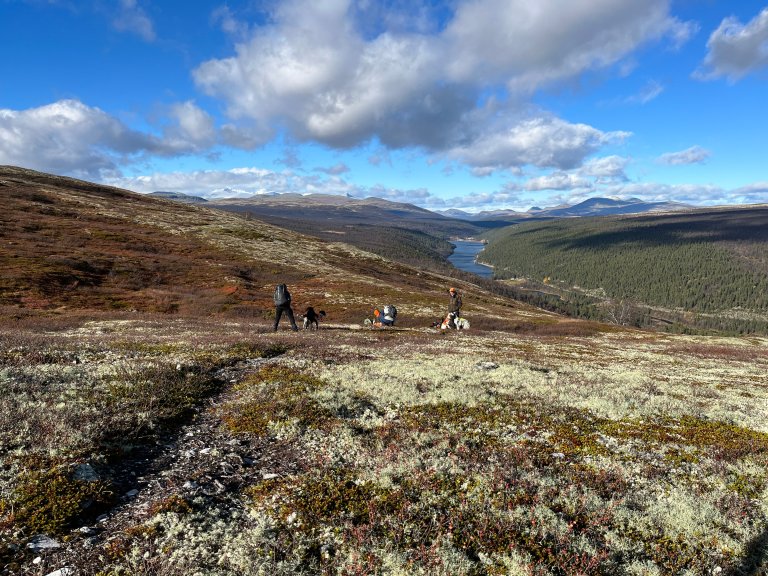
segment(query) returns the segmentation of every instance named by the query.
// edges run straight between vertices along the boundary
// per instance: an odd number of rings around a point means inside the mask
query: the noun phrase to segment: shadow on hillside
[[[605,249],[618,244],[637,244],[649,246],[678,245],[682,243],[711,242],[768,242],[768,209],[748,209],[698,214],[640,217],[622,221],[624,229],[600,231],[598,227],[594,233],[578,238],[569,237],[548,243],[553,247],[568,249],[588,248],[593,249]]]
[[[747,545],[745,555],[742,561],[733,569],[725,574],[729,576],[759,576],[767,573],[766,561],[768,561],[768,530],[765,530],[755,538]]]

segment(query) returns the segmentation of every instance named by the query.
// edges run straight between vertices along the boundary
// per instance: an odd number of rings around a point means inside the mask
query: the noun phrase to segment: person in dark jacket
[[[292,330],[298,332],[298,328],[296,324],[293,311],[291,307],[291,296],[285,284],[281,284],[276,286],[274,294],[275,316],[273,330],[277,331],[279,323],[283,313],[285,313],[290,321]]]
[[[456,327],[455,320],[460,317],[460,312],[462,305],[462,297],[455,287],[451,287],[449,290],[449,298],[448,317],[449,321],[448,326],[455,329]]]

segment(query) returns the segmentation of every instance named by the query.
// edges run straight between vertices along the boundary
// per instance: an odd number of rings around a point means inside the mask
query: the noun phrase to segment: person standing
[[[449,290],[449,294],[448,321],[448,327],[455,329],[456,327],[456,319],[460,317],[460,312],[462,305],[462,297],[455,287],[451,287]]]
[[[292,331],[298,331],[298,328],[296,324],[293,311],[291,307],[291,295],[287,288],[286,284],[280,284],[276,286],[274,294],[275,316],[273,331],[277,331],[280,320],[284,312],[286,314],[291,324]]]

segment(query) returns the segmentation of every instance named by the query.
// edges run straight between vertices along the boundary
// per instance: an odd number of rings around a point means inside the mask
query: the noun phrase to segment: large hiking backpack
[[[394,324],[397,314],[397,308],[393,305],[389,304],[384,306],[381,316],[382,322],[386,322],[390,324]]]
[[[274,294],[274,302],[276,306],[281,306],[286,304],[290,301],[290,297],[287,288],[286,284],[280,284],[276,286]]]

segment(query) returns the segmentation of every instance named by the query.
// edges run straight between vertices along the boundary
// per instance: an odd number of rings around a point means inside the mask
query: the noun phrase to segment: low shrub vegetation
[[[301,574],[585,575],[755,574],[765,562],[761,547],[768,532],[768,428],[763,407],[768,394],[766,342],[611,331],[574,336],[529,334],[437,333],[406,331],[340,333],[320,339],[308,337],[244,374],[211,410],[220,417],[222,431],[239,440],[280,449],[282,474],[265,473],[223,501],[179,496],[159,502],[140,523],[97,563],[106,573]],[[251,351],[279,341],[265,334]],[[742,402],[744,391],[756,400]]]

